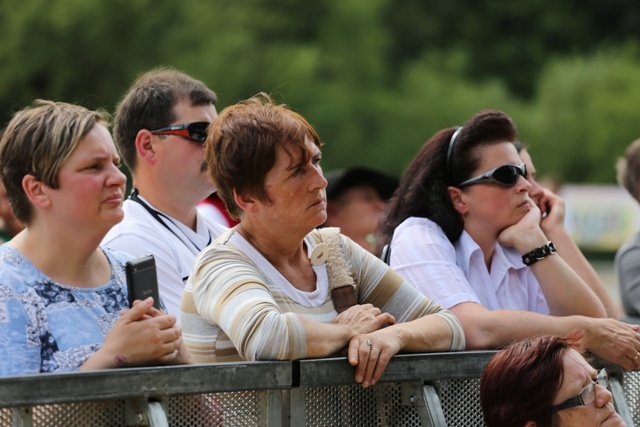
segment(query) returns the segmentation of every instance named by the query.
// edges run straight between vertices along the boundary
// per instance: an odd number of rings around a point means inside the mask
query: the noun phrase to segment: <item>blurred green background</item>
[[[264,90],[306,116],[325,142],[323,165],[325,170],[357,164],[374,166],[398,176],[418,149],[436,130],[461,123],[480,109],[497,108],[509,113],[517,122],[521,138],[528,143],[539,172],[564,182],[591,183],[615,183],[614,162],[632,140],[640,137],[638,113],[640,101],[640,3],[636,0],[513,0],[509,1],[415,0],[167,0],[0,0],[0,110],[4,125],[13,112],[42,97],[112,110],[136,74],[160,65],[176,67],[206,82],[220,97],[219,109]]]

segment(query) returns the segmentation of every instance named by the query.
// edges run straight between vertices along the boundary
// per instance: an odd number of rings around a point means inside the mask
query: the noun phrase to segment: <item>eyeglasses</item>
[[[579,406],[589,405],[596,399],[596,384],[606,389],[608,386],[608,375],[605,369],[602,369],[598,374],[595,381],[593,381],[583,389],[578,395],[566,400],[558,405],[554,405],[551,409],[552,413]]]
[[[208,122],[192,122],[194,123],[179,124],[166,127],[151,131],[152,134],[157,135],[175,135],[184,137],[196,142],[203,144],[207,137],[207,129],[210,123]]]
[[[492,183],[507,187],[510,187],[516,184],[520,175],[526,179],[527,173],[525,163],[518,165],[503,165],[477,176],[469,179],[456,186],[460,188],[467,186],[483,183]]]

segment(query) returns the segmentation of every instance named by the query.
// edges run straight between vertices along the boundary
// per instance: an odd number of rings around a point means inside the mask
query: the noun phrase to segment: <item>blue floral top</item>
[[[112,277],[106,285],[96,288],[80,288],[63,285],[48,278],[15,249],[5,244],[0,247],[0,375],[17,375],[33,373],[77,370],[102,344],[106,335],[118,318],[120,311],[128,307],[125,267],[126,261],[134,257],[128,254],[103,249],[111,265]]]

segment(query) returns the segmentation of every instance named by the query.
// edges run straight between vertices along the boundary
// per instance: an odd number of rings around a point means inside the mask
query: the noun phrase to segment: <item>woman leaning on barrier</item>
[[[388,204],[380,224],[380,242],[389,242],[390,266],[427,296],[455,314],[463,326],[468,349],[496,349],[514,341],[542,334],[565,336],[578,329],[583,333],[586,348],[601,357],[629,369],[640,369],[640,336],[637,325],[630,325],[607,317],[607,311],[596,293],[566,261],[568,247],[556,250],[551,232],[542,218],[540,209],[530,197],[532,186],[527,179],[527,169],[514,144],[517,134],[513,120],[501,111],[487,110],[475,114],[462,127],[441,129],[427,141],[408,166],[394,195]]]
[[[514,343],[508,346],[493,357],[486,367],[481,378],[480,389],[480,396],[486,427],[564,427],[627,426],[619,415],[615,411],[611,392],[607,389],[608,379],[606,370],[596,371],[584,358],[576,334],[565,339],[555,336],[542,336]]]
[[[187,345],[197,361],[208,362],[234,360],[285,360],[330,356],[348,347],[348,361],[356,367],[355,380],[366,387],[378,381],[391,357],[400,352],[448,351],[464,349],[464,336],[459,322],[453,315],[419,293],[380,260],[332,228],[315,229],[326,221],[325,179],[320,166],[321,143],[315,131],[303,117],[284,106],[274,104],[268,95],[261,94],[224,110],[211,125],[205,147],[209,172],[230,213],[242,221],[217,239],[199,255],[183,295],[181,320]]]
[[[190,362],[191,358],[183,344],[180,328],[175,326],[176,318],[153,308],[151,299],[139,301],[129,310],[124,265],[131,255],[99,248],[99,243],[108,230],[123,218],[122,204],[126,178],[118,169],[119,157],[108,129],[108,117],[103,113],[60,102],[36,101],[33,106],[16,113],[8,125],[0,142],[0,173],[15,215],[27,227],[14,238],[0,247],[0,375],[113,368],[124,366]]]

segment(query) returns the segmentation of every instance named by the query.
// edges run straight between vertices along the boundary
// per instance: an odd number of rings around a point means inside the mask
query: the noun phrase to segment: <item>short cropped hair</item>
[[[8,198],[15,215],[20,222],[27,224],[32,220],[32,206],[22,187],[22,180],[27,175],[31,175],[51,188],[59,188],[58,174],[60,169],[82,139],[98,124],[109,126],[109,115],[103,111],[92,111],[80,106],[66,103],[43,100],[35,100],[33,105],[16,113],[7,126],[0,142],[0,175],[6,188]]]
[[[486,427],[521,427],[531,420],[539,427],[549,427],[553,426],[552,411],[553,401],[562,384],[564,376],[564,354],[572,348],[582,354],[583,350],[580,344],[580,335],[574,334],[566,338],[555,336],[541,336],[513,343],[496,354],[484,369],[480,384],[480,397]]]
[[[264,187],[265,177],[275,164],[279,147],[288,150],[292,147],[300,151],[303,161],[307,162],[311,156],[304,141],[308,137],[316,146],[321,147],[322,143],[313,127],[298,113],[291,110],[284,104],[277,105],[268,94],[261,93],[224,109],[209,127],[205,148],[208,172],[215,184],[218,193],[226,205],[231,216],[237,219],[241,217],[242,212],[235,202],[233,194],[234,189],[238,194],[252,196],[265,203],[271,203]]]
[[[143,129],[153,130],[168,126],[176,119],[174,110],[174,106],[180,102],[186,100],[190,101],[192,106],[197,106],[210,104],[215,105],[217,98],[216,94],[202,82],[193,78],[186,74],[171,68],[161,67],[147,72],[141,75],[135,80],[118,105],[116,109],[114,121],[114,141],[123,160],[130,171],[134,172],[136,165],[136,151],[135,142],[138,132]]]
[[[624,157],[619,158],[616,165],[617,175],[617,180],[619,184],[626,189],[635,200],[640,202],[640,139],[637,139],[626,149]]]

